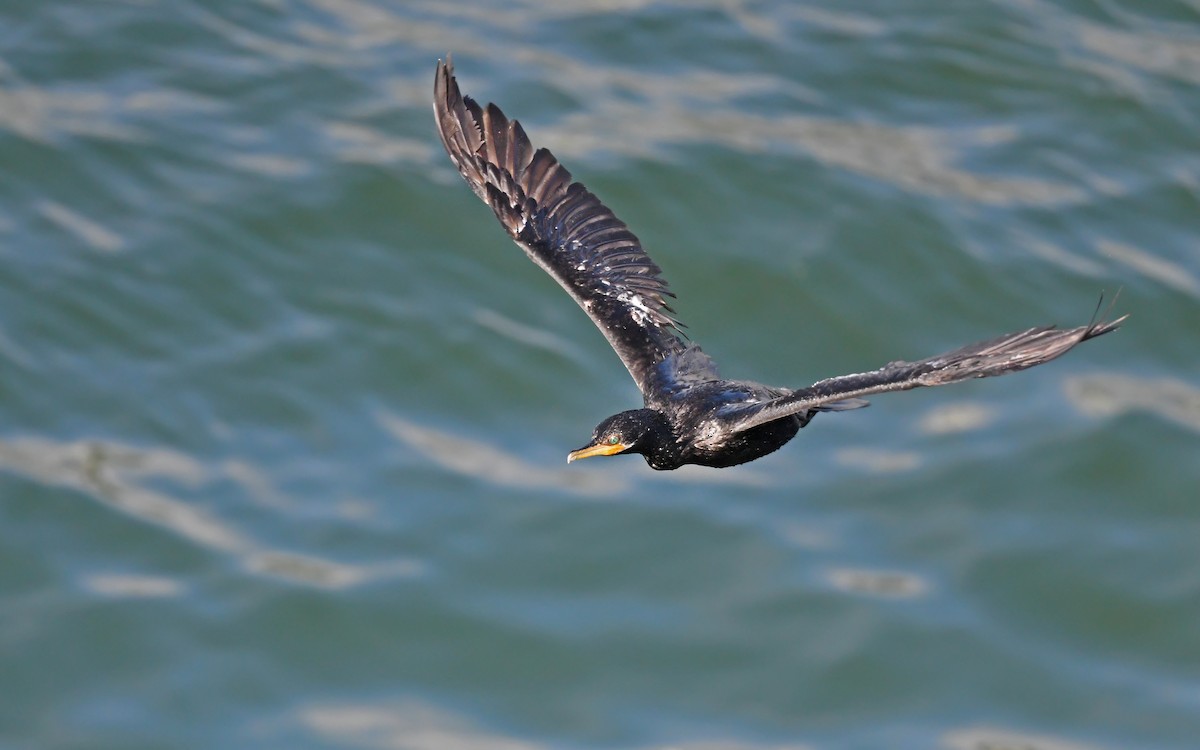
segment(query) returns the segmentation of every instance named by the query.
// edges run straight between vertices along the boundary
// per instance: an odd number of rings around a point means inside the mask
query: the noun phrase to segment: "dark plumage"
[[[710,358],[684,337],[666,298],[674,296],[633,233],[544,148],[535,150],[517,120],[508,120],[494,103],[482,107],[459,91],[450,59],[436,67],[434,107],[439,133],[448,154],[474,192],[491,207],[505,229],[530,258],[554,278],[591,317],[629,371],[644,396],[644,408],[622,412],[599,423],[588,445],[569,454],[568,461],[592,456],[639,452],[654,469],[674,469],[687,463],[726,468],[770,454],[792,439],[818,412],[846,410],[868,405],[861,396],[1016,372],[1052,360],[1079,343],[1115,330],[1126,317],[1065,330],[1044,326],[1013,333],[915,362],[896,361],[874,371],[831,378],[797,390],[722,379]]]

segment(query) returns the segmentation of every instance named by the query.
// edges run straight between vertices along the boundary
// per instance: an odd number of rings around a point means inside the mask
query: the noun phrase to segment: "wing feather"
[[[517,120],[509,120],[494,103],[483,107],[459,91],[451,60],[439,62],[435,76],[435,113],[440,137],[449,156],[474,192],[493,209],[501,224],[522,249],[575,299],[606,337],[649,402],[671,388],[677,372],[672,363],[688,361],[688,379],[717,374],[710,361],[682,337],[681,327],[665,299],[673,297],[657,265],[647,256],[635,234],[579,182],[573,182],[570,174],[546,148],[535,149]],[[684,358],[673,356],[692,350],[698,353]]]
[[[897,361],[873,371],[830,378],[778,398],[732,410],[725,415],[733,431],[743,431],[788,416],[877,393],[906,390],[918,387],[944,385],[969,379],[1003,375],[1036,366],[1057,358],[1082,342],[1116,330],[1128,315],[1110,321],[1093,321],[1087,325],[1069,329],[1059,329],[1053,326],[1036,327],[968,345],[946,353],[914,362]]]

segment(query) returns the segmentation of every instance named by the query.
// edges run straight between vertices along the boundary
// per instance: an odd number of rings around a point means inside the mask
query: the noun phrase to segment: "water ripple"
[[[94,593],[103,596],[121,598],[163,598],[179,596],[186,592],[186,586],[179,581],[165,576],[140,575],[120,573],[92,573],[83,577],[82,582],[84,587]]]
[[[902,472],[915,470],[921,466],[922,460],[920,454],[912,451],[890,451],[878,449],[860,448],[845,448],[836,452],[836,460],[843,465],[860,469],[869,473],[881,474]]]
[[[941,435],[967,432],[982,429],[994,423],[999,416],[995,409],[982,403],[956,402],[933,408],[920,419],[917,429],[926,434]]]
[[[345,747],[392,748],[407,750],[549,750],[553,745],[481,729],[469,718],[423,702],[408,701],[382,704],[316,703],[301,707],[285,724],[294,724],[325,741]],[[635,746],[633,750],[810,750],[809,746],[798,744],[769,744],[733,739],[707,739]]]
[[[1081,743],[1047,735],[1038,735],[1000,728],[983,726],[958,729],[946,733],[943,738],[943,745],[951,750],[1103,750],[1100,746]]]
[[[92,219],[88,218],[61,204],[50,200],[44,200],[37,204],[37,209],[41,215],[59,227],[73,235],[85,244],[98,251],[110,253],[119,251],[125,248],[126,242],[121,236]]]
[[[1154,255],[1131,245],[1105,239],[1097,240],[1097,248],[1106,256],[1136,271],[1145,277],[1171,288],[1184,292],[1193,296],[1200,296],[1200,280],[1185,267],[1168,259]]]
[[[835,568],[827,571],[826,578],[833,587],[849,593],[863,594],[885,598],[908,599],[917,598],[927,593],[930,587],[928,582],[921,577],[911,573],[900,571],[847,568]]]
[[[68,487],[139,520],[158,526],[202,547],[237,558],[248,571],[320,588],[343,588],[385,577],[410,577],[422,573],[422,567],[417,561],[400,559],[366,566],[337,562],[313,555],[268,549],[230,523],[180,499],[143,485],[140,480],[165,479],[191,486],[211,484],[221,479],[244,480],[248,473],[244,463],[234,462],[232,471],[210,467],[183,454],[165,449],[141,448],[108,441],[91,440],[60,442],[37,438],[19,437],[0,441],[0,469],[53,486]],[[89,579],[86,585],[100,593],[113,593],[124,586],[129,594],[138,587],[127,579],[100,578],[99,582]],[[261,489],[261,481],[251,472],[250,490]]]
[[[1068,378],[1064,385],[1067,398],[1080,412],[1096,418],[1111,418],[1132,411],[1147,412],[1200,433],[1200,387],[1176,378],[1147,378],[1113,373],[1109,374],[1081,375]]]
[[[1074,185],[1034,177],[981,176],[955,164],[963,150],[998,145],[1017,137],[1010,128],[943,129],[926,126],[899,126],[797,114],[764,116],[741,110],[735,100],[756,90],[786,97],[791,86],[771,77],[704,74],[672,77],[670,84],[652,75],[614,75],[610,70],[597,82],[595,72],[578,82],[585,87],[616,87],[630,89],[647,98],[646,102],[609,101],[603,110],[569,114],[560,123],[537,127],[531,137],[564,159],[589,157],[616,151],[630,157],[654,158],[672,145],[709,144],[754,154],[778,149],[808,155],[826,164],[849,170],[926,195],[956,198],[987,205],[1007,206],[1018,205],[1052,206],[1081,201],[1085,194]],[[468,76],[463,84],[471,91],[469,73],[459,71]]]

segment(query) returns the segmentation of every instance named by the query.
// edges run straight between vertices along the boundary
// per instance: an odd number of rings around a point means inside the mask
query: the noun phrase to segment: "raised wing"
[[[634,233],[580,183],[572,182],[570,174],[545,147],[535,150],[518,121],[508,120],[494,103],[482,108],[460,92],[449,58],[436,70],[434,107],[439,133],[446,151],[474,192],[492,208],[503,227],[533,261],[551,275],[591,317],[623,362],[648,401],[662,390],[664,378],[672,379],[658,364],[691,348],[684,340],[666,298],[673,297],[656,264],[647,256]]]
[[[742,431],[790,415],[824,407],[832,403],[884,392],[906,390],[918,387],[944,385],[969,379],[1002,375],[1019,371],[1053,360],[1082,342],[1115,330],[1128,315],[1109,322],[1092,320],[1088,325],[1064,330],[1051,326],[1037,327],[968,345],[950,352],[914,362],[897,361],[873,371],[830,378],[776,399],[743,407],[724,415],[732,422],[731,430]]]

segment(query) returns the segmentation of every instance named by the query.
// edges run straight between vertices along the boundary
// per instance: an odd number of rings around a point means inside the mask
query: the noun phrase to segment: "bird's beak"
[[[608,456],[616,454],[626,450],[628,446],[623,443],[610,444],[606,442],[601,442],[587,446],[569,453],[567,459],[568,464],[576,460],[596,456]]]

